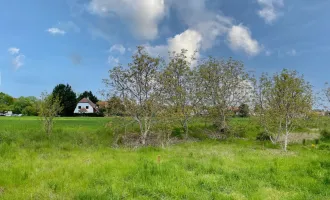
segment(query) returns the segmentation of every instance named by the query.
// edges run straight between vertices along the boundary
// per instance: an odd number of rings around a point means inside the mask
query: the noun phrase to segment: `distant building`
[[[99,113],[99,109],[98,109],[97,105],[90,100],[88,99],[90,98],[84,98],[80,100],[77,105],[74,111],[75,114],[86,114]]]
[[[13,112],[11,111],[7,111],[6,113],[5,111],[5,116],[13,116]]]

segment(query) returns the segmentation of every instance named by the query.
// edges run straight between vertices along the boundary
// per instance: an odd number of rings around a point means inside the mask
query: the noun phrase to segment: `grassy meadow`
[[[120,118],[58,118],[52,135],[48,136],[43,132],[39,118],[35,117],[24,117],[18,118],[0,117],[0,199],[140,199],[314,199],[330,199],[330,149],[318,147],[329,145],[328,141],[307,141],[305,145],[301,143],[290,144],[289,152],[285,152],[279,147],[266,142],[260,142],[255,140],[258,130],[249,119],[236,119],[232,122],[244,130],[241,138],[230,138],[224,141],[207,139],[198,133],[206,124],[200,122],[191,127],[195,140],[177,144],[165,148],[159,147],[127,148],[113,148],[114,135],[109,125],[122,122]]]

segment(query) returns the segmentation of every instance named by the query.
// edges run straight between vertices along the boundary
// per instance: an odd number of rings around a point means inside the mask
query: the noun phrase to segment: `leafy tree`
[[[205,105],[210,108],[209,112],[214,124],[220,132],[225,132],[230,128],[228,124],[228,120],[231,115],[232,117],[232,110],[229,108],[237,107],[242,103],[247,102],[251,95],[252,87],[251,83],[252,79],[246,71],[245,71],[243,63],[234,60],[230,58],[229,60],[220,60],[212,58],[209,58],[200,65],[198,67],[199,73],[203,81],[205,93],[204,98]]]
[[[108,115],[113,116],[124,116],[125,114],[125,105],[124,105],[122,100],[118,97],[114,96],[109,99],[107,108],[106,108]]]
[[[0,104],[6,105],[8,106],[13,104],[14,102],[14,98],[9,95],[2,92],[0,92]]]
[[[73,91],[70,85],[58,84],[54,89],[52,93],[52,96],[57,97],[60,99],[60,103],[63,108],[60,114],[60,115],[65,116],[73,116],[73,113],[77,103],[76,96],[76,95]]]
[[[248,117],[250,113],[249,108],[250,107],[246,104],[244,103],[239,106],[239,110],[238,113],[240,117]]]
[[[52,132],[54,123],[54,118],[62,111],[63,107],[61,106],[61,102],[59,98],[60,97],[53,96],[53,94],[49,95],[46,93],[42,93],[41,98],[40,104],[39,105],[40,111],[39,113],[42,118],[43,126],[44,130],[49,136]]]
[[[152,57],[145,51],[144,47],[139,46],[132,58],[133,62],[128,64],[128,68],[124,69],[121,65],[110,70],[110,80],[105,80],[105,83],[114,87],[116,91],[120,94],[126,111],[139,125],[141,143],[144,145],[154,123],[156,115],[159,111],[159,84],[157,83],[160,66],[160,59]]]
[[[24,108],[28,107],[26,106],[31,106],[32,102],[30,102],[27,98],[23,97],[20,97],[14,101],[13,108],[13,113],[17,114],[21,114]]]
[[[296,125],[301,124],[301,120],[306,119],[308,114],[311,112],[312,108],[313,98],[311,86],[308,82],[305,81],[303,77],[298,75],[297,71],[291,71],[284,69],[281,73],[271,76],[263,75],[259,80],[259,84],[255,86],[256,92],[256,97],[258,108],[257,113],[259,117],[260,124],[264,127],[265,131],[270,135],[270,138],[273,143],[277,143],[281,135],[284,135],[284,149],[286,152],[288,143],[288,137],[290,133]]]
[[[2,92],[0,92],[0,112],[4,112],[7,111],[12,110],[13,107],[12,106],[14,102],[14,98],[9,95]]]
[[[34,105],[30,105],[26,107],[22,110],[22,114],[28,116],[37,116],[38,114],[38,109],[36,104],[32,104]]]
[[[79,95],[77,99],[77,101],[79,101],[84,98],[89,98],[92,102],[96,104],[99,100],[98,99],[91,91],[85,91]]]
[[[180,53],[173,52],[169,55],[170,60],[164,71],[161,74],[160,79],[160,83],[162,87],[162,96],[163,102],[167,107],[168,112],[166,113],[167,117],[177,118],[181,125],[185,133],[185,136],[188,137],[188,124],[189,120],[192,116],[193,111],[198,102],[199,99],[195,98],[197,93],[196,92],[197,87],[194,83],[195,80],[193,71],[191,69],[191,61],[195,61],[194,57],[187,59],[186,52],[188,51],[183,49]]]

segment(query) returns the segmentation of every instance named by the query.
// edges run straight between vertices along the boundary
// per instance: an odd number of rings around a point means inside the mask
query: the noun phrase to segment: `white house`
[[[91,100],[90,102],[89,98],[84,98],[80,100],[77,105],[74,111],[75,114],[83,114],[98,113],[99,111],[99,110],[96,104],[94,104]]]

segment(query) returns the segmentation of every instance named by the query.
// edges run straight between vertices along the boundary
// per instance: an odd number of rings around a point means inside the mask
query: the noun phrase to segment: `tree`
[[[192,64],[190,63],[196,59],[193,57],[187,59],[186,52],[187,54],[187,50],[182,49],[180,53],[172,52],[169,56],[170,61],[169,62],[165,69],[161,74],[160,79],[160,83],[162,87],[162,95],[163,103],[166,105],[168,112],[166,113],[167,117],[177,118],[181,125],[185,133],[185,136],[188,137],[188,124],[189,120],[192,116],[194,108],[198,101],[195,94],[196,85],[194,83],[195,80],[193,71],[191,70]]]
[[[284,137],[284,150],[287,151],[288,137],[293,128],[299,123],[300,125],[302,119],[306,119],[312,108],[313,98],[311,86],[308,82],[305,81],[303,77],[298,75],[297,71],[290,71],[285,69],[279,74],[275,74],[272,76],[262,75],[256,88],[256,99],[258,107],[257,112],[260,120],[259,121],[262,126],[269,135],[272,142],[276,144],[282,134]]]
[[[107,108],[106,108],[108,115],[113,116],[124,116],[125,114],[125,105],[124,105],[122,100],[118,97],[114,96],[109,99]]]
[[[30,100],[24,97],[20,97],[14,101],[13,106],[13,113],[17,114],[21,114],[24,109],[28,106],[31,106],[32,105],[32,101],[31,103]]]
[[[14,98],[7,94],[0,92],[0,111],[1,113],[7,111],[12,110],[13,107],[12,106],[14,102]]]
[[[53,129],[54,119],[62,110],[63,108],[61,105],[61,104],[60,100],[58,96],[53,96],[53,94],[49,95],[46,93],[42,93],[41,96],[41,100],[39,105],[40,111],[39,113],[42,118],[43,126],[44,129],[47,134],[49,135],[51,134]]]
[[[232,109],[230,108],[236,107],[242,103],[247,102],[252,93],[252,79],[249,74],[245,72],[244,65],[240,62],[232,59],[226,60],[218,60],[213,58],[209,58],[197,67],[202,80],[204,89],[205,90],[204,99],[205,104],[209,109],[210,116],[213,120],[214,124],[220,132],[226,132],[230,128],[228,124],[228,119],[232,114]]]
[[[134,119],[139,125],[141,142],[144,146],[146,144],[146,140],[151,129],[156,116],[159,111],[159,106],[158,102],[159,96],[159,85],[157,82],[159,75],[160,63],[160,59],[152,57],[145,51],[144,47],[139,46],[136,53],[132,56],[133,62],[128,64],[128,68],[124,69],[121,65],[110,70],[110,80],[105,80],[105,84],[113,86],[116,91],[120,94],[127,113],[134,118]]]
[[[89,100],[96,104],[99,100],[98,99],[91,91],[84,91],[83,93],[78,96],[77,101],[79,101],[84,98],[89,98]]]
[[[52,96],[57,97],[60,99],[60,103],[63,108],[60,114],[60,115],[65,116],[73,116],[73,113],[77,103],[76,99],[76,95],[73,91],[70,85],[58,84],[54,89],[52,93]]]
[[[240,117],[248,117],[250,113],[249,108],[249,106],[247,104],[243,103],[239,106],[239,110],[238,113]]]

